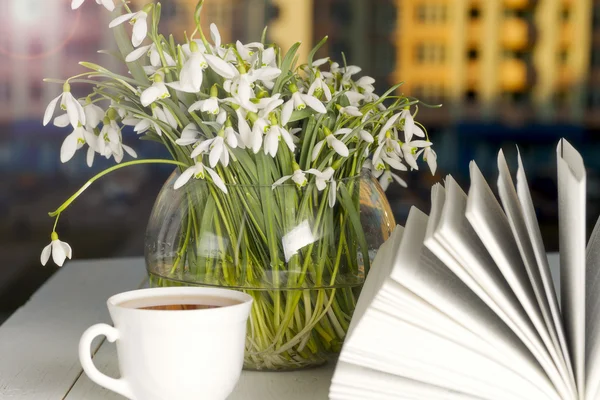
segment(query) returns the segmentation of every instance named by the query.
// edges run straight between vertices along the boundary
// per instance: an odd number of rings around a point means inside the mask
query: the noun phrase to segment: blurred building
[[[418,0],[412,1],[396,0],[397,18],[396,40],[397,46],[396,69],[392,75],[393,80],[406,82],[402,89],[404,93],[416,96],[430,103],[446,103],[445,112],[431,113],[443,119],[507,120],[580,123],[584,116],[584,106],[587,95],[586,86],[590,72],[591,16],[592,0]]]

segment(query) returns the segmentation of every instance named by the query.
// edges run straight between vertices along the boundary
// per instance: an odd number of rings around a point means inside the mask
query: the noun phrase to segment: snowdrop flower
[[[188,108],[188,112],[192,113],[191,112],[199,110],[206,113],[214,115],[218,115],[220,111],[218,96],[218,89],[216,84],[212,86],[210,92],[210,96],[208,99],[202,100],[195,102]]]
[[[241,58],[245,61],[249,63],[253,61],[254,57],[258,51],[262,51],[264,49],[264,45],[259,42],[254,42],[243,45],[239,40],[236,43],[236,49]]]
[[[203,165],[203,163],[197,161],[194,165],[188,168],[179,176],[175,182],[174,187],[175,190],[179,189],[189,181],[193,177],[196,179],[205,179],[206,177],[205,172],[208,172],[214,184],[225,193],[228,193],[227,189],[223,181],[219,175],[215,171],[209,167]]]
[[[358,107],[361,101],[365,99],[365,95],[362,94],[355,91],[353,91],[349,90],[344,93],[350,104],[350,106]]]
[[[327,101],[330,101],[332,97],[330,89],[328,85],[323,81],[321,73],[317,69],[316,73],[316,77],[314,81],[309,88],[307,95],[316,97],[317,99],[324,95]]]
[[[411,114],[408,108],[401,112],[400,117],[400,125],[405,134],[405,141],[409,143],[412,139],[413,135],[420,137],[425,137],[425,135],[421,128],[416,124],[412,115]]]
[[[146,107],[160,99],[164,99],[170,97],[170,94],[167,87],[163,81],[163,77],[159,74],[154,75],[154,83],[149,87],[142,92],[140,98],[142,105]]]
[[[69,84],[65,83],[63,86],[63,93],[50,102],[45,111],[43,122],[44,127],[50,122],[54,114],[55,109],[58,102],[60,99],[60,108],[67,112],[68,118],[71,125],[76,129],[80,123],[85,126],[86,118],[84,110],[82,106],[71,93]]]
[[[330,188],[328,195],[328,202],[330,207],[334,206],[336,202],[337,184],[333,178],[334,170],[332,167],[328,167],[322,172],[316,169],[310,169],[306,172],[315,175],[315,184],[318,190],[321,191],[325,189],[329,182]]]
[[[354,83],[360,88],[364,90],[363,91],[367,93],[371,93],[374,92],[375,88],[373,85],[375,83],[375,79],[369,76],[364,76],[360,78]]]
[[[429,146],[418,151],[416,155],[414,156],[418,158],[421,153],[423,153],[423,158],[427,163],[429,167],[432,174],[434,176],[437,168],[437,155],[433,149]]]
[[[196,43],[192,41],[190,44],[192,52],[187,61],[183,65],[179,77],[179,81],[167,83],[167,85],[179,91],[190,93],[196,93],[200,91],[203,79],[204,71],[208,66],[203,54],[199,51]]]
[[[130,147],[122,143],[121,131],[118,125],[114,119],[106,120],[97,140],[97,152],[109,160],[112,155],[117,163],[122,161],[125,152],[134,158],[138,158],[136,152]]]
[[[113,1],[114,0],[96,0],[96,4],[102,5],[109,11],[113,11],[115,7]],[[73,10],[77,9],[82,5],[85,0],[72,0],[71,6]]]
[[[272,190],[281,185],[285,182],[291,178],[299,188],[304,187],[307,183],[307,179],[304,171],[301,170],[298,164],[294,160],[293,165],[293,174],[291,175],[284,176],[272,184]],[[318,170],[313,170],[316,171]]]
[[[286,144],[292,153],[294,152],[296,146],[295,146],[292,135],[284,128],[276,124],[274,124],[269,127],[264,140],[264,153],[271,155],[274,159],[276,156],[280,139],[283,139]]]
[[[194,123],[189,123],[183,130],[180,137],[176,141],[176,143],[182,146],[192,145],[199,141],[200,132]]]
[[[325,114],[327,111],[325,107],[321,101],[315,97],[311,95],[300,93],[296,85],[294,84],[290,84],[290,90],[292,93],[292,97],[283,106],[281,114],[281,122],[284,127],[288,123],[294,110],[299,111],[305,109],[307,105],[317,112],[320,113]]]
[[[127,21],[129,21],[133,26],[132,43],[134,47],[138,47],[143,41],[146,38],[148,29],[147,24],[147,20],[148,14],[146,10],[148,6],[141,11],[134,13],[130,13],[124,14],[116,18],[109,23],[109,28],[115,27]]]
[[[91,131],[98,126],[103,119],[105,114],[105,110],[98,106],[94,104],[89,100],[86,100],[85,104],[82,104],[85,116],[85,128]]]
[[[358,108],[354,106],[351,106],[343,107],[338,104],[338,109],[341,114],[345,114],[345,115],[357,117],[361,117],[363,116],[362,112],[360,112]]]
[[[59,267],[63,265],[66,258],[72,259],[72,250],[69,244],[65,242],[60,241],[57,233],[53,231],[51,235],[51,243],[44,248],[41,254],[40,260],[42,265],[45,266],[47,263],[51,254],[55,264],[59,266]]]
[[[226,114],[224,111],[218,117],[217,124],[221,125],[216,137],[202,141],[192,152],[190,155],[191,158],[195,158],[204,153],[209,153],[209,164],[213,169],[219,161],[226,168],[229,164],[229,153],[230,149],[235,149],[238,145],[238,138],[229,121],[225,122]]]
[[[386,191],[388,188],[390,183],[394,181],[395,180],[399,185],[403,187],[407,187],[407,183],[401,178],[396,174],[387,169],[383,173],[379,179],[379,182],[383,190]]]
[[[147,74],[150,75],[154,74],[158,68],[162,67],[162,61],[160,55],[156,46],[153,42],[151,45],[142,46],[134,50],[126,56],[125,61],[128,62],[132,62],[136,61],[142,57],[142,56],[147,55],[149,58],[151,66],[145,66],[144,68]],[[165,60],[167,66],[175,66],[176,63],[172,56],[167,52],[163,50],[163,56]]]
[[[414,169],[418,171],[418,166],[416,162],[416,158],[415,153],[416,154],[418,148],[423,148],[431,146],[432,144],[431,142],[423,140],[412,141],[407,143],[403,143],[401,146],[402,152],[404,156],[404,159],[409,166]]]
[[[333,133],[326,127],[323,127],[323,131],[325,134],[325,138],[315,144],[312,153],[312,161],[315,161],[317,159],[322,148],[325,143],[331,148],[338,154],[343,157],[348,157],[349,151],[346,145],[340,140],[335,137],[337,135],[345,135],[351,132],[352,130],[348,128],[344,128],[340,129]]]
[[[67,136],[63,142],[60,151],[60,159],[62,163],[66,163],[73,157],[77,150],[81,149],[86,142],[89,146],[88,153],[88,164],[90,168],[93,161],[93,157],[96,146],[96,141],[97,137],[82,126],[74,129],[72,133]]]

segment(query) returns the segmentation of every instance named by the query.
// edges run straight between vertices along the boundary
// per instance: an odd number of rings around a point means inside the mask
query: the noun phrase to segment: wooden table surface
[[[32,296],[30,301],[9,318],[0,328],[0,399],[13,400],[72,400],[119,399],[123,398],[91,382],[82,370],[78,358],[78,343],[81,335],[87,327],[99,322],[111,323],[105,303],[108,297],[120,292],[143,287],[146,274],[143,258],[82,261],[69,262]],[[330,363],[324,367],[294,372],[244,372],[230,400],[276,400],[326,399],[334,365]],[[104,373],[118,377],[117,355],[115,345],[98,338],[93,346],[95,364]]]

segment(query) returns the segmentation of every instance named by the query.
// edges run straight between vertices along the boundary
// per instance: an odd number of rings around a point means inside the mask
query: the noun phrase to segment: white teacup
[[[100,385],[133,400],[218,400],[225,399],[232,391],[240,376],[242,367],[245,344],[246,325],[252,302],[251,296],[237,291],[213,288],[174,287],[136,290],[115,295],[106,302],[115,327],[105,324],[96,324],[87,329],[82,336],[79,345],[79,357],[84,370],[91,380]],[[93,338],[103,334],[111,342],[116,342],[121,379],[114,379],[100,372],[95,366],[90,355],[90,348]],[[217,308],[191,309],[175,306],[178,310],[148,309],[144,307],[177,305],[181,304],[215,306]]]

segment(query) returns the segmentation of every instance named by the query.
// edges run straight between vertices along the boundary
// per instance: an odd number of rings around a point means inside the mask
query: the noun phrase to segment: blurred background
[[[496,177],[496,154],[502,146],[514,164],[517,144],[526,167],[547,249],[558,250],[557,225],[555,148],[559,137],[566,137],[582,152],[588,171],[588,225],[591,230],[600,209],[600,141],[595,131],[600,127],[600,0],[206,0],[202,24],[217,23],[224,42],[258,40],[265,25],[269,25],[268,39],[286,48],[301,39],[303,56],[325,35],[330,36],[320,55],[330,55],[340,63],[342,51],[349,63],[363,67],[362,73],[376,78],[379,93],[396,82],[405,82],[400,91],[431,104],[444,104],[441,109],[420,108],[417,118],[428,128],[438,154],[439,172],[433,177],[426,171],[408,175],[409,189],[391,187],[388,193],[398,223],[404,223],[410,204],[429,211],[429,187],[448,173],[467,187],[469,160],[475,159],[492,184]],[[41,125],[43,113],[48,102],[62,91],[60,85],[42,82],[43,77],[65,78],[85,71],[77,63],[84,60],[123,70],[119,60],[98,50],[116,51],[108,24],[111,14],[91,0],[75,12],[70,9],[71,0],[0,0],[0,322],[18,307],[57,269],[52,263],[43,268],[39,263],[40,250],[48,243],[53,220],[46,216],[91,177],[113,163],[97,158],[92,169],[86,167],[83,151],[67,164],[60,164],[59,149],[69,131]],[[155,196],[173,168],[138,166],[120,171],[96,183],[62,216],[59,225],[60,236],[72,245],[76,259],[143,255],[144,230]],[[197,0],[163,0],[162,29],[182,40],[184,31],[193,31],[192,14]],[[135,148],[140,158],[167,156],[160,145],[129,135],[124,141]],[[86,87],[72,86],[74,94],[86,95]],[[148,1],[133,0],[134,8]]]

